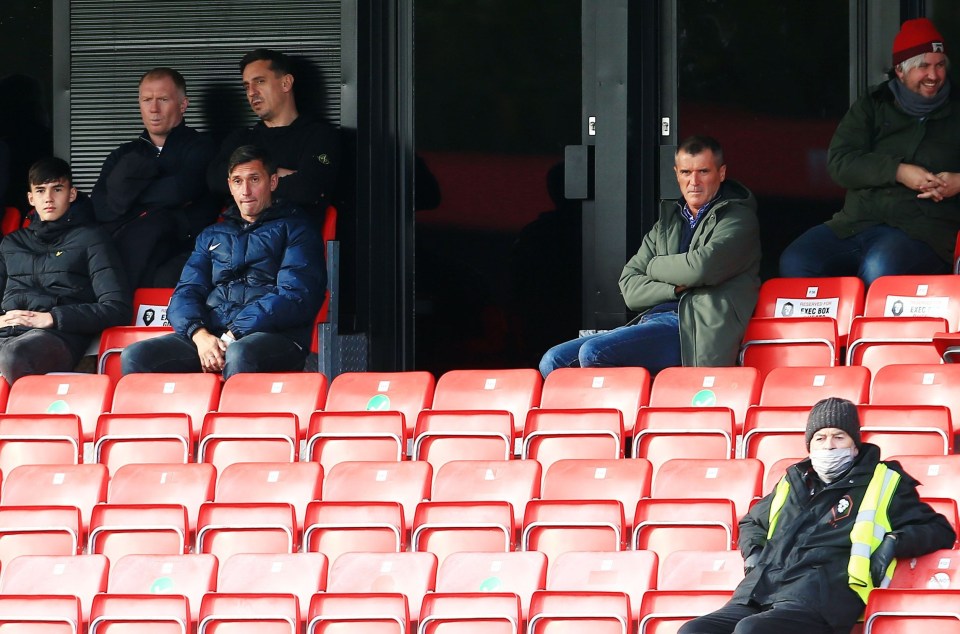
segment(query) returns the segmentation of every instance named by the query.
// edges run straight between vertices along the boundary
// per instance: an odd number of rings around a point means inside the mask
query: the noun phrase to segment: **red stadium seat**
[[[336,463],[350,461],[399,461],[406,458],[407,436],[403,414],[395,411],[363,411],[359,412],[315,412],[311,418],[307,435],[306,452],[300,459],[319,462],[328,472]]]
[[[688,550],[692,544],[704,549],[725,550],[732,548],[737,536],[737,515],[733,502],[728,499],[649,499],[641,499],[636,508],[632,541],[632,550],[653,550],[663,562],[670,553],[679,550]]]
[[[315,411],[323,409],[326,400],[327,382],[325,375],[313,372],[291,372],[289,373],[241,373],[231,376],[224,382],[217,411],[223,413],[294,413],[297,417],[299,438],[304,438],[312,415]]]
[[[528,634],[551,634],[555,632],[579,631],[594,634],[628,634],[632,633],[630,600],[626,594],[621,592],[583,592],[546,590],[534,593],[530,604]]]
[[[409,532],[412,528],[413,520],[416,507],[419,502],[430,497],[432,470],[427,462],[403,461],[405,462],[345,462],[337,464],[325,475],[322,499],[326,501],[373,502],[397,502],[401,504],[406,525],[405,530]]]
[[[81,441],[82,435],[79,418],[74,414],[20,414],[0,414],[0,472],[8,473],[18,466],[34,464],[76,464],[80,463]]]
[[[631,617],[635,622],[639,617],[640,602],[644,592],[656,588],[658,560],[657,554],[651,551],[640,550],[636,551],[602,552],[566,552],[559,555],[555,560],[551,561],[546,589],[558,591],[601,592],[623,592],[629,597],[632,611]]]
[[[374,553],[344,553],[331,564],[328,574],[327,593],[348,593],[363,594],[384,592],[386,588],[393,592],[401,592],[406,596],[409,607],[409,614],[419,617],[422,601],[425,594],[435,589],[438,564],[437,557],[428,552]]]
[[[635,428],[633,456],[650,460],[655,472],[666,461],[677,458],[728,459],[734,457],[737,434],[733,411],[725,407],[714,407],[703,409],[669,407],[647,407],[640,411]]]
[[[120,378],[116,385],[111,412],[115,414],[144,413],[181,413],[190,415],[193,440],[199,437],[204,417],[208,412],[216,410],[220,399],[220,376],[209,373],[188,373],[184,374],[168,373],[142,373],[126,375]]]
[[[325,590],[328,570],[328,561],[326,555],[319,553],[296,553],[292,554],[234,554],[221,564],[219,571],[218,592],[241,594],[294,594],[299,598],[301,614],[307,614],[312,594]]]
[[[808,278],[771,278],[762,284],[753,317],[768,318],[780,318],[789,317],[809,319],[833,319],[836,323],[840,347],[845,347],[853,318],[863,314],[865,297],[864,284],[858,277],[834,277]]]
[[[406,596],[399,593],[338,593],[326,592],[315,594],[312,598],[307,620],[307,634],[332,634],[346,631],[367,634],[407,634],[410,628],[410,620]]]
[[[541,406],[542,377],[536,369],[525,369],[491,370],[451,370],[442,375],[437,382],[433,400],[432,408],[438,410],[504,410],[510,412],[513,417],[515,433],[521,434],[527,412],[532,408]]]
[[[299,453],[299,435],[297,417],[292,413],[232,413],[210,412],[205,416],[198,445],[197,462],[210,462],[221,472],[230,465],[247,462],[295,462]]]
[[[654,590],[644,594],[641,604],[639,626],[639,634],[664,634],[676,631],[683,623],[718,609],[730,599],[732,593],[728,591],[718,591],[696,590],[688,591],[666,590]]]
[[[7,414],[76,414],[79,418],[83,435],[82,442],[93,442],[98,417],[102,413],[110,410],[113,394],[113,384],[108,376],[91,374],[51,374],[49,375],[29,375],[21,377],[10,389],[6,407]]]
[[[396,411],[403,414],[406,431],[408,436],[412,435],[419,411],[432,407],[436,381],[428,371],[387,373],[373,372],[349,372],[337,375],[330,384],[325,407],[326,412],[371,411]]]
[[[122,375],[120,356],[125,347],[139,341],[172,333],[173,327],[133,326],[117,326],[104,329],[101,334],[98,355],[98,374],[106,375],[114,385],[119,381]]]
[[[657,590],[709,590],[733,591],[744,577],[743,558],[739,550],[680,550],[671,552],[660,564]]]
[[[648,371],[641,367],[623,367],[619,368],[560,368],[549,374],[543,384],[540,407],[546,409],[584,409],[611,408],[621,411],[627,434],[631,429],[639,409],[648,404],[650,396],[650,376]]]
[[[759,402],[760,406],[799,406],[812,407],[816,402],[828,397],[839,397],[848,399],[855,403],[864,403],[868,402],[871,373],[867,368],[860,366],[837,366],[833,367],[781,367],[772,369],[764,380]]]
[[[332,561],[345,552],[405,552],[408,543],[402,506],[397,502],[347,502],[313,501],[307,507],[303,541],[304,552],[322,552]]]
[[[738,432],[742,429],[748,407],[759,403],[761,383],[759,371],[751,367],[722,367],[716,368],[674,367],[665,369],[658,373],[654,381],[649,404],[651,407],[670,408],[685,407],[699,410],[709,407],[729,408],[733,412]]]
[[[126,465],[118,469],[111,479],[108,496],[108,502],[114,504],[145,504],[156,505],[181,504],[187,512],[188,524],[191,534],[196,532],[199,509],[203,503],[213,501],[215,496],[216,472],[210,464],[159,464],[138,464]]]

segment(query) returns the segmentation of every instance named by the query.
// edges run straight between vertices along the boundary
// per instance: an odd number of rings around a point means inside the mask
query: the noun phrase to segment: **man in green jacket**
[[[638,319],[623,327],[562,343],[548,350],[539,364],[544,377],[558,367],[580,367],[643,366],[653,374],[668,366],[734,366],[742,335],[756,303],[760,283],[758,274],[761,255],[755,196],[744,186],[727,178],[721,145],[711,137],[695,136],[683,141],[675,153],[675,171],[684,200],[661,202],[660,218],[645,236],[638,252],[626,263],[618,283],[628,309],[642,313]]]
[[[948,273],[960,220],[960,104],[955,98],[946,75],[948,61],[942,36],[927,18],[906,21],[893,42],[893,68],[889,81],[876,87],[853,104],[840,123],[829,147],[828,168],[833,179],[847,190],[844,206],[832,219],[803,233],[780,256],[780,274],[785,277],[860,276],[867,285],[882,275]]]

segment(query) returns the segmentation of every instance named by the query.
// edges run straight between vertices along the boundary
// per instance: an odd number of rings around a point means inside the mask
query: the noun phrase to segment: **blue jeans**
[[[839,238],[826,224],[820,224],[808,230],[792,242],[783,252],[780,259],[780,277],[815,277],[858,276],[867,287],[878,277],[886,275],[923,274],[941,274],[950,272],[950,265],[943,261],[927,243],[910,237],[900,229],[881,224],[870,227],[848,238]]]
[[[288,337],[273,333],[253,333],[234,342],[227,348],[222,376],[225,380],[234,374],[250,372],[281,372],[302,370],[306,357],[306,351]],[[122,374],[139,373],[185,373],[202,371],[197,349],[191,339],[175,333],[137,342],[125,348],[121,355]]]
[[[647,368],[652,375],[662,369],[681,365],[679,326],[678,313],[671,311],[645,315],[635,324],[623,326],[607,332],[590,335],[560,344],[549,349],[542,358],[539,367],[544,378],[555,369],[565,367],[616,367],[639,366]]]

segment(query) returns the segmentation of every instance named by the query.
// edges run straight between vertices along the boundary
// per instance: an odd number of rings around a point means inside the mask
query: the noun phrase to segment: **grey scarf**
[[[945,104],[949,98],[950,88],[949,79],[945,80],[943,86],[933,98],[927,98],[906,88],[896,76],[889,80],[888,85],[901,108],[909,115],[924,118]]]

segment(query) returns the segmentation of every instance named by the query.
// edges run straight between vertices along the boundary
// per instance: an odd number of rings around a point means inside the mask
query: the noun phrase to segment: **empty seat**
[[[867,291],[863,315],[869,317],[913,318],[920,317],[935,317],[947,319],[949,332],[960,330],[960,276],[943,274],[945,275],[897,275],[883,276],[875,280]]]
[[[49,375],[29,375],[20,377],[10,389],[6,409],[7,414],[75,414],[79,419],[84,442],[93,442],[98,416],[109,409],[113,394],[113,384],[108,376],[89,374],[53,374]]]
[[[298,634],[302,625],[299,613],[299,602],[296,596],[289,594],[229,594],[217,592],[204,595],[201,603],[197,634],[204,634],[222,629],[235,634]]]
[[[82,527],[79,509],[71,506],[31,507],[2,505],[0,509],[0,570],[15,558],[24,555],[71,555],[78,554],[84,545],[82,541]]]
[[[655,499],[650,498],[640,500],[635,511],[632,545],[633,550],[653,550],[663,562],[672,551],[687,550],[693,545],[703,549],[718,550],[728,550],[734,546],[737,535],[737,516],[733,502],[728,499]]]
[[[649,403],[651,407],[667,408],[682,407],[701,409],[711,407],[729,408],[733,412],[738,430],[742,428],[748,407],[759,403],[761,380],[759,371],[752,367],[671,367],[660,371],[654,380]]]
[[[297,416],[292,413],[230,413],[210,412],[204,418],[197,451],[197,462],[210,462],[221,472],[229,465],[247,462],[295,462],[299,452]]]
[[[193,444],[190,416],[183,413],[157,414],[116,414],[108,413],[102,415],[98,421],[94,449],[94,460],[106,466],[112,476],[124,465],[151,463],[191,463],[193,456]]]
[[[522,432],[527,411],[541,405],[542,378],[538,370],[530,368],[522,369],[492,370],[452,370],[445,373],[438,379],[434,395],[432,409],[443,410],[494,410],[510,412],[513,417],[515,433]]]
[[[298,438],[304,438],[313,412],[323,409],[326,400],[327,380],[324,374],[317,372],[292,372],[288,373],[241,373],[231,376],[224,382],[217,411],[229,413],[294,413],[297,418]]]
[[[406,595],[398,593],[386,593],[342,594],[326,592],[314,594],[307,617],[307,634],[323,634],[347,631],[361,631],[365,634],[408,634],[410,622]]]
[[[83,623],[79,599],[75,596],[57,595],[0,595],[0,620],[10,631],[40,634],[81,634]]]
[[[737,510],[737,516],[741,517],[746,514],[753,500],[760,497],[762,485],[763,467],[759,460],[747,458],[736,460],[675,459],[666,462],[655,472],[652,487],[652,498],[723,498],[733,500]]]
[[[960,551],[946,549],[936,551],[917,557],[899,559],[889,588],[955,588],[960,581]]]
[[[520,634],[523,630],[520,600],[516,594],[497,592],[477,592],[475,593],[430,593],[424,597],[417,631],[422,634],[446,633],[451,634],[467,634],[480,631],[490,634]]]
[[[854,321],[846,361],[847,366],[863,366],[875,372],[885,365],[906,363],[917,364],[941,363],[941,355],[934,342],[934,336],[945,331],[947,327],[947,320],[943,318],[927,317],[907,318],[899,317],[859,317]]]
[[[402,506],[397,502],[347,502],[313,501],[307,507],[303,540],[303,551],[323,553],[332,561],[345,552],[405,552],[408,543]]]
[[[292,505],[287,503],[214,503],[203,503],[199,513],[195,552],[214,554],[220,561],[238,553],[291,553],[295,551],[299,538],[295,511]]]
[[[498,501],[443,502],[425,501],[417,505],[410,542],[411,549],[416,552],[433,552],[441,564],[450,553],[462,551],[505,552],[513,551],[514,520],[512,507],[508,502]]]
[[[446,593],[494,592],[508,592],[519,596],[524,619],[533,592],[545,589],[547,577],[547,559],[543,553],[537,551],[496,553],[492,552],[457,552],[449,554],[439,566],[436,583],[436,591]]]
[[[864,306],[864,284],[859,278],[850,276],[807,278],[770,278],[762,284],[754,313],[754,317],[769,318],[778,318],[829,319],[836,322],[840,347],[845,346],[853,317],[863,314]]]
[[[319,462],[327,472],[338,462],[355,461],[399,461],[406,458],[407,434],[403,414],[395,411],[364,411],[360,412],[315,412],[311,417],[307,435],[306,452],[300,459]]]
[[[639,628],[639,634],[654,634],[660,632],[675,632],[682,624],[695,618],[719,609],[730,599],[732,593],[728,591],[719,591],[697,590],[689,591],[667,590],[653,590],[645,594],[641,602]]]
[[[24,414],[20,415],[8,414],[0,414],[0,472],[7,473],[18,466],[32,464],[76,464],[80,462],[82,435],[79,418],[73,414]]]
[[[818,367],[839,365],[839,341],[836,321],[827,319],[793,318],[754,318],[750,319],[745,330],[737,364],[756,368],[763,377],[777,367],[814,366]]]
[[[109,634],[126,631],[130,628],[134,628],[138,634],[167,634],[171,632],[189,632],[192,625],[188,598],[178,595],[161,595],[98,594],[93,599],[90,617],[89,634]]]
[[[631,513],[641,498],[649,497],[653,470],[650,462],[642,458],[622,460],[567,459],[557,461],[550,466],[543,478],[542,499],[567,500],[616,500],[620,502],[624,510],[630,509]],[[632,516],[625,519],[627,531],[632,529]]]
[[[215,503],[286,503],[291,505],[296,511],[298,536],[302,531],[307,505],[312,501],[320,499],[323,485],[323,472],[319,464],[307,462],[301,463],[277,463],[237,463],[227,466],[219,475],[216,488]],[[294,547],[299,546],[299,538]]]
[[[767,472],[773,464],[782,459],[797,456],[805,457],[808,453],[805,440],[805,431],[810,410],[809,406],[778,407],[756,406],[748,411],[741,448],[744,457],[761,460]]]
[[[205,502],[213,501],[215,496],[216,472],[211,464],[160,464],[133,464],[120,467],[112,477],[109,485],[108,502],[115,504],[146,504],[157,505],[180,504],[186,509],[189,531],[195,534],[200,506]]]
[[[632,632],[630,603],[627,594],[620,592],[583,592],[546,590],[534,593],[530,604],[528,630],[529,634],[549,634],[554,631],[563,632],[572,631],[570,627],[575,627],[577,631],[587,631],[593,634],[628,634]]]
[[[327,557],[320,553],[295,553],[293,554],[235,554],[228,558],[220,567],[217,591],[238,594],[295,594],[299,600],[301,613],[306,614],[313,594],[326,589],[328,566]]]
[[[188,521],[185,508],[179,504],[162,505],[132,504],[98,504],[93,509],[88,540],[87,553],[105,554],[112,562],[127,554],[185,554],[189,545]]]
[[[412,435],[419,411],[432,407],[436,381],[431,373],[422,371],[385,373],[379,372],[348,372],[337,375],[330,384],[324,411],[333,412],[360,411],[394,411],[403,413],[407,435]]]
[[[139,554],[130,554],[113,561],[109,575],[107,591],[112,594],[145,595],[181,595],[188,600],[191,620],[195,623],[199,616],[200,601],[205,593],[214,591],[217,583],[218,561],[214,555],[208,554],[155,555]]]
[[[881,591],[871,592],[864,613],[864,634],[880,634],[884,632],[924,632],[928,634],[945,634],[957,631],[960,620],[960,589],[946,589],[937,587],[930,589],[894,589],[888,588]]]
[[[338,557],[330,566],[328,574],[327,593],[391,593],[398,592],[404,594],[408,601],[409,613],[419,615],[423,596],[435,589],[438,563],[437,558],[432,552],[406,552],[404,553],[346,553]]]
[[[938,405],[947,406],[951,412],[951,420],[960,420],[960,365],[953,364],[937,365],[924,365],[905,364],[886,366],[877,371],[872,381],[870,404],[895,405]]]
[[[98,374],[107,376],[115,386],[122,376],[121,363],[121,353],[125,347],[139,341],[172,333],[172,327],[134,326],[116,326],[104,329],[101,334],[98,355]]]
[[[190,415],[192,434],[195,441],[199,436],[204,417],[208,412],[216,410],[220,399],[220,379],[218,375],[210,373],[140,373],[122,376],[116,384],[111,413],[181,413]]]
[[[862,441],[879,445],[883,457],[912,454],[924,455],[949,454],[953,443],[953,432],[949,411],[945,406],[897,405],[859,405],[858,409],[860,420]]]
[[[655,588],[661,590],[710,590],[733,591],[744,577],[744,563],[740,550],[680,550],[671,552],[659,565],[659,579]]]
[[[759,402],[760,406],[803,406],[810,407],[822,399],[829,397],[839,397],[848,399],[855,403],[865,403],[869,400],[870,370],[861,366],[837,366],[835,367],[781,367],[772,369],[764,380]]]
[[[527,505],[521,537],[521,550],[538,550],[545,553],[551,562],[561,553],[571,551],[615,551],[624,549],[624,509],[618,500],[588,500],[584,501],[570,500],[532,500]]]
[[[433,485],[431,499],[435,501],[505,501],[511,504],[514,514],[514,525],[517,531],[522,526],[525,507],[529,500],[541,497],[542,468],[536,460],[460,460],[445,463],[437,472]]]
[[[514,438],[513,421],[509,412],[485,411],[447,411],[429,410],[420,413],[415,429],[412,459],[425,460],[431,464],[435,473],[444,463],[454,460],[472,459],[485,460],[508,460],[513,456]]]
[[[33,555],[17,557],[7,564],[0,579],[0,594],[27,595],[72,595],[79,598],[84,622],[88,622],[92,600],[95,595],[106,591],[109,563],[104,555],[82,555],[53,556]]]
[[[650,460],[655,472],[666,461],[677,458],[725,459],[733,458],[736,445],[736,427],[733,411],[725,407],[703,408],[651,407],[640,410],[635,428],[633,456]]]
[[[545,409],[581,409],[612,408],[621,411],[626,430],[629,434],[639,409],[648,404],[650,396],[650,385],[651,379],[648,371],[641,367],[621,367],[617,368],[560,368],[550,373],[544,381],[541,397],[540,406]]]
[[[960,455],[953,454],[945,456],[921,456],[913,455],[893,456],[888,459],[898,461],[904,470],[920,482],[917,488],[919,495],[924,498],[952,498],[960,503]]]
[[[108,478],[106,468],[99,464],[81,464],[77,465],[25,465],[16,468],[7,474],[2,483],[2,494],[0,500],[4,506],[72,506],[79,509],[83,528],[82,540],[85,536],[93,505],[106,501]]]
[[[629,597],[634,622],[639,618],[640,600],[645,592],[656,587],[658,560],[657,554],[651,551],[640,550],[636,551],[604,552],[566,552],[559,555],[550,565],[546,590],[562,591],[605,592],[623,592]]]
[[[415,510],[418,503],[430,497],[430,487],[433,471],[427,462],[403,461],[405,462],[343,462],[336,465],[325,475],[322,499],[326,501],[372,502],[399,502],[402,506],[406,525],[405,530],[409,532],[412,527]]]
[[[624,456],[624,425],[621,412],[615,409],[600,409],[558,410],[534,409],[529,412],[523,434],[522,458],[538,460],[543,468],[547,470],[554,461],[569,458],[619,459]]]

